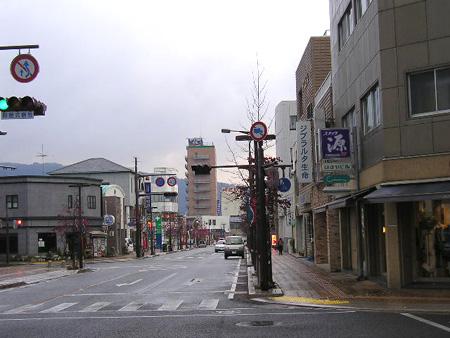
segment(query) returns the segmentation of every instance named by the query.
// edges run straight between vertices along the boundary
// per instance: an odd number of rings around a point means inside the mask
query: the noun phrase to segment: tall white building
[[[297,117],[296,108],[296,100],[292,101],[282,101],[275,107],[275,123],[276,145],[276,157],[280,158],[282,164],[287,165],[291,163],[295,157],[295,153],[297,141],[296,128]],[[284,171],[284,177],[290,180],[291,186],[287,192],[281,192],[282,198],[288,199],[291,203],[291,207],[287,209],[278,208],[278,217],[277,236],[284,239],[285,244],[288,244],[290,239],[295,238],[296,233],[295,202],[294,175],[292,175],[292,169],[286,168]],[[279,177],[283,178],[283,171],[279,168]]]

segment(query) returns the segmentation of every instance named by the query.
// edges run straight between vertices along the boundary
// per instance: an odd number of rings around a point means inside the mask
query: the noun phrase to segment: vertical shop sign
[[[298,139],[298,157],[297,161],[298,169],[298,175],[299,183],[309,183],[313,182],[313,178],[312,167],[313,166],[312,159],[311,129],[311,121],[297,121]]]

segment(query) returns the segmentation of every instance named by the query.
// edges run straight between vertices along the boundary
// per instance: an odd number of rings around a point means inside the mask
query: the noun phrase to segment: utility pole
[[[79,195],[78,202],[78,213],[79,231],[79,269],[83,269],[83,240],[82,221],[81,202],[81,190],[82,184],[78,185],[78,197]]]
[[[141,242],[141,227],[139,211],[139,197],[138,180],[137,161],[137,157],[135,157],[135,200],[136,198],[135,205],[135,213],[136,231],[136,235],[135,239],[136,243],[135,250],[136,248],[136,257],[138,258],[142,257]]]

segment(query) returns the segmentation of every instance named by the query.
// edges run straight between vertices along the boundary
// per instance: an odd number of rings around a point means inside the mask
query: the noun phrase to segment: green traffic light
[[[8,109],[8,107],[9,107],[6,99],[1,99],[0,102],[0,110],[4,111]]]

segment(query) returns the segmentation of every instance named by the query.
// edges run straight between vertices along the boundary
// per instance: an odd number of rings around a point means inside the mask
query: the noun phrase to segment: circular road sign
[[[289,179],[287,178],[280,178],[279,181],[278,190],[281,192],[285,192],[289,191],[291,187],[291,183]]]
[[[13,59],[11,63],[10,70],[12,75],[14,79],[20,82],[25,83],[29,82],[35,79],[39,71],[39,65],[36,59],[30,54],[20,54]]]
[[[250,135],[253,140],[257,141],[261,141],[265,139],[267,135],[268,130],[266,125],[262,122],[260,121],[258,121],[253,123],[250,129]]]
[[[103,224],[107,226],[110,226],[114,224],[115,222],[115,217],[112,215],[106,215],[104,216],[104,220]]]
[[[172,187],[176,185],[177,183],[177,181],[175,177],[172,176],[167,179],[167,184]]]
[[[165,181],[163,177],[158,177],[157,179],[156,177],[155,183],[158,187],[162,187],[165,183]]]

